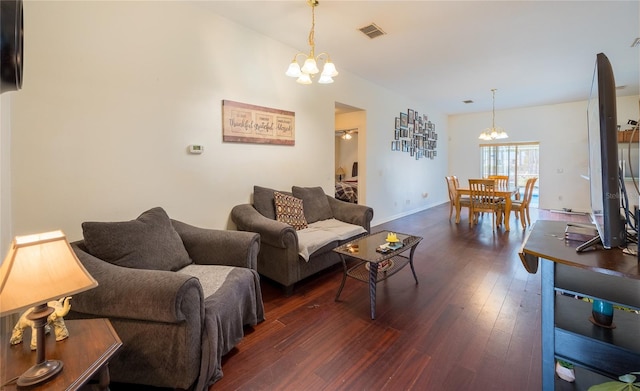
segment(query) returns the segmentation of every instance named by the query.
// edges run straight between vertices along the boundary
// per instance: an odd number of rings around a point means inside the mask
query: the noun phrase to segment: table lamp
[[[54,310],[47,305],[48,301],[54,300],[96,287],[98,283],[86,270],[73,251],[63,232],[59,230],[45,233],[15,237],[4,261],[0,266],[0,317],[36,306],[27,319],[32,320],[37,334],[36,363],[17,379],[17,386],[30,386],[45,382],[61,371],[63,366],[62,360],[45,360],[45,327],[47,318]]]
[[[336,171],[336,175],[338,175],[340,181],[342,180],[342,176],[346,174],[346,173],[343,167],[340,166]]]

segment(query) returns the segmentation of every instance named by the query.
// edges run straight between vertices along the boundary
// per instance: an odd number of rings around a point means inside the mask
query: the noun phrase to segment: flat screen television
[[[22,0],[0,0],[0,93],[18,90],[22,87],[23,60],[23,8]]]
[[[591,200],[591,219],[597,230],[598,234],[595,238],[579,246],[576,251],[583,251],[601,243],[604,248],[609,249],[624,245],[626,240],[626,220],[621,211],[621,187],[625,183],[620,181],[621,173],[618,158],[616,94],[614,75],[612,66],[605,54],[599,53],[596,57],[596,61],[587,111],[588,123],[589,167],[590,196]]]

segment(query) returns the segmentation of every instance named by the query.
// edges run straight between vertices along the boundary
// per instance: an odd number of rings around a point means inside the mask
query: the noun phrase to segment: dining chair
[[[456,207],[456,200],[459,202],[461,207],[465,207],[469,208],[470,204],[469,196],[462,196],[462,194],[458,200],[458,194],[457,189],[459,186],[458,178],[455,176],[446,176],[445,178],[446,180],[449,194],[450,204],[450,212],[449,221],[453,214],[453,212]]]
[[[491,175],[487,177],[489,178],[487,179],[492,179],[496,181],[497,187],[502,188],[508,188],[509,175]]]
[[[509,176],[507,175],[490,175],[487,179],[492,179],[496,180],[496,181],[498,188],[508,189],[509,187]],[[515,200],[519,200],[520,198],[520,194],[521,193],[517,192],[513,195]]]
[[[529,206],[532,196],[533,191],[537,178],[531,178],[526,181],[524,194],[521,200],[516,200],[512,201],[511,211],[515,212],[516,218],[519,218],[523,229],[525,229],[527,225],[531,225],[531,221],[529,213]],[[505,216],[505,218],[509,218],[511,216]]]
[[[469,222],[470,226],[477,224],[478,214],[484,212],[488,212],[492,214],[492,224],[494,231],[501,224],[503,207],[499,199],[495,194],[496,182],[494,179],[469,179],[470,200],[469,217]]]
[[[445,176],[445,180],[447,184],[448,194],[450,202],[450,211],[449,220],[451,219],[455,205],[455,200],[453,191],[452,187],[453,181],[453,177],[451,176]]]

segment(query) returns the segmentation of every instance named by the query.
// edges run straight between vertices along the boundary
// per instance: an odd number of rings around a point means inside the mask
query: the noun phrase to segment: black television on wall
[[[621,211],[621,193],[620,168],[618,155],[616,94],[614,74],[612,66],[605,54],[599,53],[596,57],[596,61],[587,111],[588,123],[589,165],[589,174],[591,209],[591,219],[597,230],[598,236],[578,247],[576,251],[582,251],[593,247],[600,242],[605,249],[615,248],[624,245],[626,241],[626,220]]]
[[[19,90],[22,86],[23,70],[23,4],[22,0],[0,0],[0,93]]]

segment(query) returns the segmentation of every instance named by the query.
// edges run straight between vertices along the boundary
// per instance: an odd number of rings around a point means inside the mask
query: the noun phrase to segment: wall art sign
[[[406,112],[400,112],[400,116],[395,118],[394,139],[391,143],[391,150],[409,153],[411,157],[415,157],[416,161],[422,158],[434,159],[437,155],[437,134],[435,130],[435,124],[428,120],[427,115],[419,115],[418,111],[409,108]]]
[[[226,100],[222,100],[223,110],[222,116],[223,124],[223,141],[228,142],[257,143],[287,145],[295,145],[295,113],[288,111],[263,107],[254,105]]]

